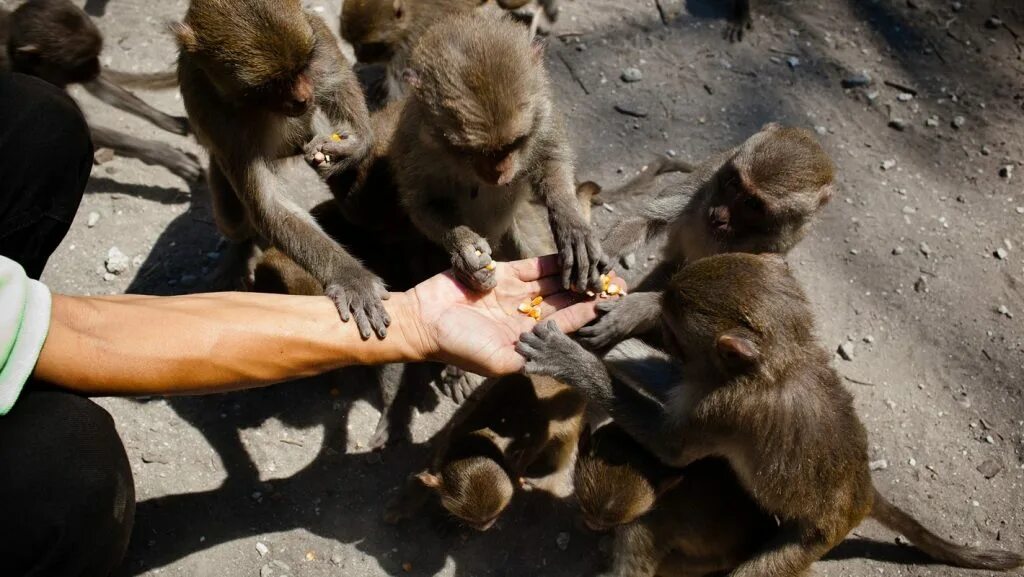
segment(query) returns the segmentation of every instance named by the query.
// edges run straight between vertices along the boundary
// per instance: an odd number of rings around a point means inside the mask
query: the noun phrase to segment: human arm
[[[523,361],[513,350],[520,333],[530,329],[535,321],[515,311],[517,304],[538,294],[546,295],[545,312],[565,331],[574,331],[594,318],[593,302],[578,302],[578,297],[562,292],[555,274],[560,270],[554,257],[498,264],[499,287],[484,295],[476,295],[455,281],[449,273],[435,276],[407,292],[394,294],[385,304],[393,321],[386,339],[363,340],[353,323],[339,323],[332,302],[326,298],[246,293],[218,293],[169,297],[124,295],[105,297],[54,296],[50,330],[33,375],[63,388],[91,395],[148,395],[208,393],[259,386],[315,374],[350,365],[431,360],[448,362],[490,375],[519,371]]]

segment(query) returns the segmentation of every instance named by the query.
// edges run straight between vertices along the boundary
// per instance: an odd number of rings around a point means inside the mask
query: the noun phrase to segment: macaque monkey
[[[402,75],[408,67],[413,47],[430,26],[449,17],[474,13],[482,13],[492,17],[498,12],[495,7],[508,11],[521,9],[532,0],[499,0],[495,3],[488,0],[345,0],[342,5],[339,30],[343,39],[353,47],[358,62],[368,64],[378,64],[386,66],[385,93],[389,101],[399,100],[407,94],[407,87]],[[543,0],[539,3],[549,21],[553,22],[557,19],[558,9],[557,0]],[[536,14],[531,20],[531,30],[535,30],[538,20]]]
[[[434,495],[438,496],[442,506],[451,514],[480,530],[488,529],[509,503],[515,486],[546,491],[561,498],[568,495],[578,439],[583,426],[585,403],[578,392],[549,378],[513,375],[486,381],[464,402],[447,426],[430,441],[434,448],[432,462],[425,471],[411,476],[399,495],[388,504],[384,519],[391,524],[412,517]]]
[[[615,530],[611,575],[618,577],[645,577],[682,575],[696,577],[730,570],[754,554],[777,530],[776,522],[755,504],[742,488],[726,462],[720,459],[702,459],[681,470],[666,466],[649,453],[615,423],[602,427],[581,441],[575,476],[576,494],[586,525],[596,531]]]
[[[744,489],[766,513],[777,517],[781,524],[776,535],[730,574],[734,577],[797,577],[837,544],[867,516],[902,534],[936,560],[960,567],[1005,570],[1024,565],[1024,557],[1014,553],[965,547],[942,539],[882,497],[872,483],[868,463],[866,431],[854,411],[852,397],[829,362],[830,354],[815,341],[813,316],[803,290],[779,255],[731,253],[704,258],[688,265],[671,280],[662,297],[662,327],[665,347],[679,376],[668,390],[648,391],[645,378],[635,379],[638,367],[650,372],[655,360],[605,363],[546,321],[522,336],[517,350],[525,357],[527,373],[546,375],[579,389],[606,410],[630,435],[667,465],[682,468],[708,456],[726,459]]]
[[[531,41],[528,31],[507,20],[467,16],[452,17],[430,28],[414,48],[407,77],[411,90],[397,128],[391,156],[402,204],[417,230],[449,253],[456,277],[475,291],[489,291],[496,283],[491,257],[512,260],[523,256],[513,226],[517,211],[534,197],[545,205],[563,267],[562,280],[565,289],[601,291],[599,276],[608,265],[596,236],[580,211],[575,192],[573,158],[561,121],[554,110],[541,47]]]
[[[626,338],[653,332],[657,329],[660,312],[659,294],[673,273],[687,263],[706,256],[730,252],[785,254],[801,240],[816,212],[830,200],[834,189],[834,167],[830,158],[808,131],[770,123],[739,146],[711,158],[696,168],[683,184],[666,188],[642,210],[641,215],[618,223],[604,240],[604,245],[623,254],[631,251],[636,245],[666,229],[668,238],[658,266],[625,298],[603,302],[597,307],[602,317],[579,332],[581,342],[593,349],[607,348]]]
[[[101,33],[86,13],[68,0],[28,0],[11,13],[0,7],[0,71],[9,70],[35,76],[65,90],[69,84],[81,84],[86,91],[107,104],[142,118],[167,131],[181,135],[188,135],[190,130],[187,119],[168,115],[151,107],[119,85],[118,81],[131,81],[147,76],[102,69],[99,58],[104,41]],[[165,143],[145,140],[90,123],[92,139],[96,146],[108,148],[123,156],[138,159],[148,164],[162,166],[186,180],[195,182],[203,172],[196,158]]]
[[[218,227],[233,243],[227,266],[242,269],[222,271],[222,277],[250,278],[255,247],[275,246],[317,279],[345,322],[353,318],[364,340],[374,334],[383,339],[390,321],[382,302],[388,295],[383,282],[320,229],[315,220],[287,197],[286,184],[276,170],[278,159],[302,152],[324,179],[361,161],[370,149],[372,138],[366,104],[356,78],[325,23],[313,13],[303,11],[300,0],[192,0],[183,22],[172,26],[180,49],[178,72],[183,99],[198,140],[210,153],[209,181]]]

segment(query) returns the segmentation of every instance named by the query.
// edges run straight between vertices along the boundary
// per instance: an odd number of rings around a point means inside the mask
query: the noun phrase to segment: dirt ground
[[[853,343],[852,361],[835,358],[868,427],[878,487],[943,535],[964,543],[1024,551],[1024,166],[1024,4],[1017,0],[764,0],[749,38],[736,45],[722,40],[727,0],[640,0],[566,0],[547,53],[559,105],[569,120],[581,177],[610,185],[624,181],[655,154],[670,152],[695,160],[739,142],[769,120],[814,128],[838,164],[839,193],[791,259],[815,304],[821,338],[828,348]],[[593,575],[601,565],[600,540],[576,528],[572,506],[536,497],[521,498],[497,528],[486,534],[468,534],[430,517],[395,528],[381,522],[382,506],[407,473],[425,458],[423,444],[452,408],[414,420],[414,442],[369,455],[363,447],[377,418],[374,400],[357,373],[341,383],[311,382],[199,399],[100,400],[113,413],[133,466],[139,504],[133,541],[121,575],[213,576],[546,575]],[[54,290],[74,294],[172,294],[198,290],[198,281],[219,258],[219,242],[203,185],[191,186],[165,170],[117,157],[95,168],[78,220],[43,276]],[[158,70],[171,66],[176,55],[163,25],[185,13],[186,0],[89,0],[89,6],[106,36],[105,63],[128,70]],[[971,572],[934,565],[869,521],[815,568],[819,575],[960,576]],[[92,121],[162,140],[202,155],[194,141],[166,134],[75,92]],[[602,231],[645,201],[617,198],[594,213]],[[296,195],[308,205],[327,196],[308,170],[296,165]],[[127,273],[104,278],[104,260],[112,246],[135,260]],[[161,109],[182,114],[180,95],[159,91],[142,95]],[[339,0],[307,2],[335,27]],[[872,84],[846,89],[843,83],[866,70]],[[642,71],[642,81],[625,84],[620,74],[631,66]],[[643,253],[628,275],[642,271],[648,261]]]

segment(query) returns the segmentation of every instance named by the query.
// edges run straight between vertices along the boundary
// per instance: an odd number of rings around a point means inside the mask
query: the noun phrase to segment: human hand
[[[483,294],[476,293],[458,282],[451,272],[435,276],[410,290],[407,295],[420,321],[417,340],[424,357],[434,361],[449,363],[477,373],[493,376],[518,372],[523,368],[524,359],[514,350],[521,334],[533,329],[537,321],[517,311],[519,305],[539,295],[545,298],[540,307],[542,320],[555,322],[563,333],[572,333],[596,318],[595,306],[598,300],[564,290],[561,277],[562,268],[556,255],[508,263],[497,263],[495,289]],[[620,278],[616,283],[625,288]]]

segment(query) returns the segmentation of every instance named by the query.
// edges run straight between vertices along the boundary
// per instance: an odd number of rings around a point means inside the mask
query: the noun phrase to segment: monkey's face
[[[11,57],[14,70],[39,77],[59,87],[92,81],[100,74],[101,68],[99,57],[103,44],[103,38],[97,27],[81,9],[66,1],[27,2],[12,14],[10,45],[12,49]]]
[[[584,523],[590,529],[597,532],[605,532],[622,525],[630,523],[648,512],[653,507],[656,497],[656,491],[645,478],[628,465],[613,465],[599,455],[588,455],[580,458],[577,464],[574,479],[575,491]]]
[[[709,186],[713,187],[706,203],[705,216],[707,229],[712,237],[727,241],[737,238],[763,233],[771,227],[773,215],[768,199],[763,196],[736,165],[730,161],[724,165]]]
[[[358,62],[379,63],[390,61],[394,55],[396,47],[402,43],[407,35],[409,16],[402,0],[347,0],[343,5],[340,26],[341,34],[344,40],[352,45]]]

